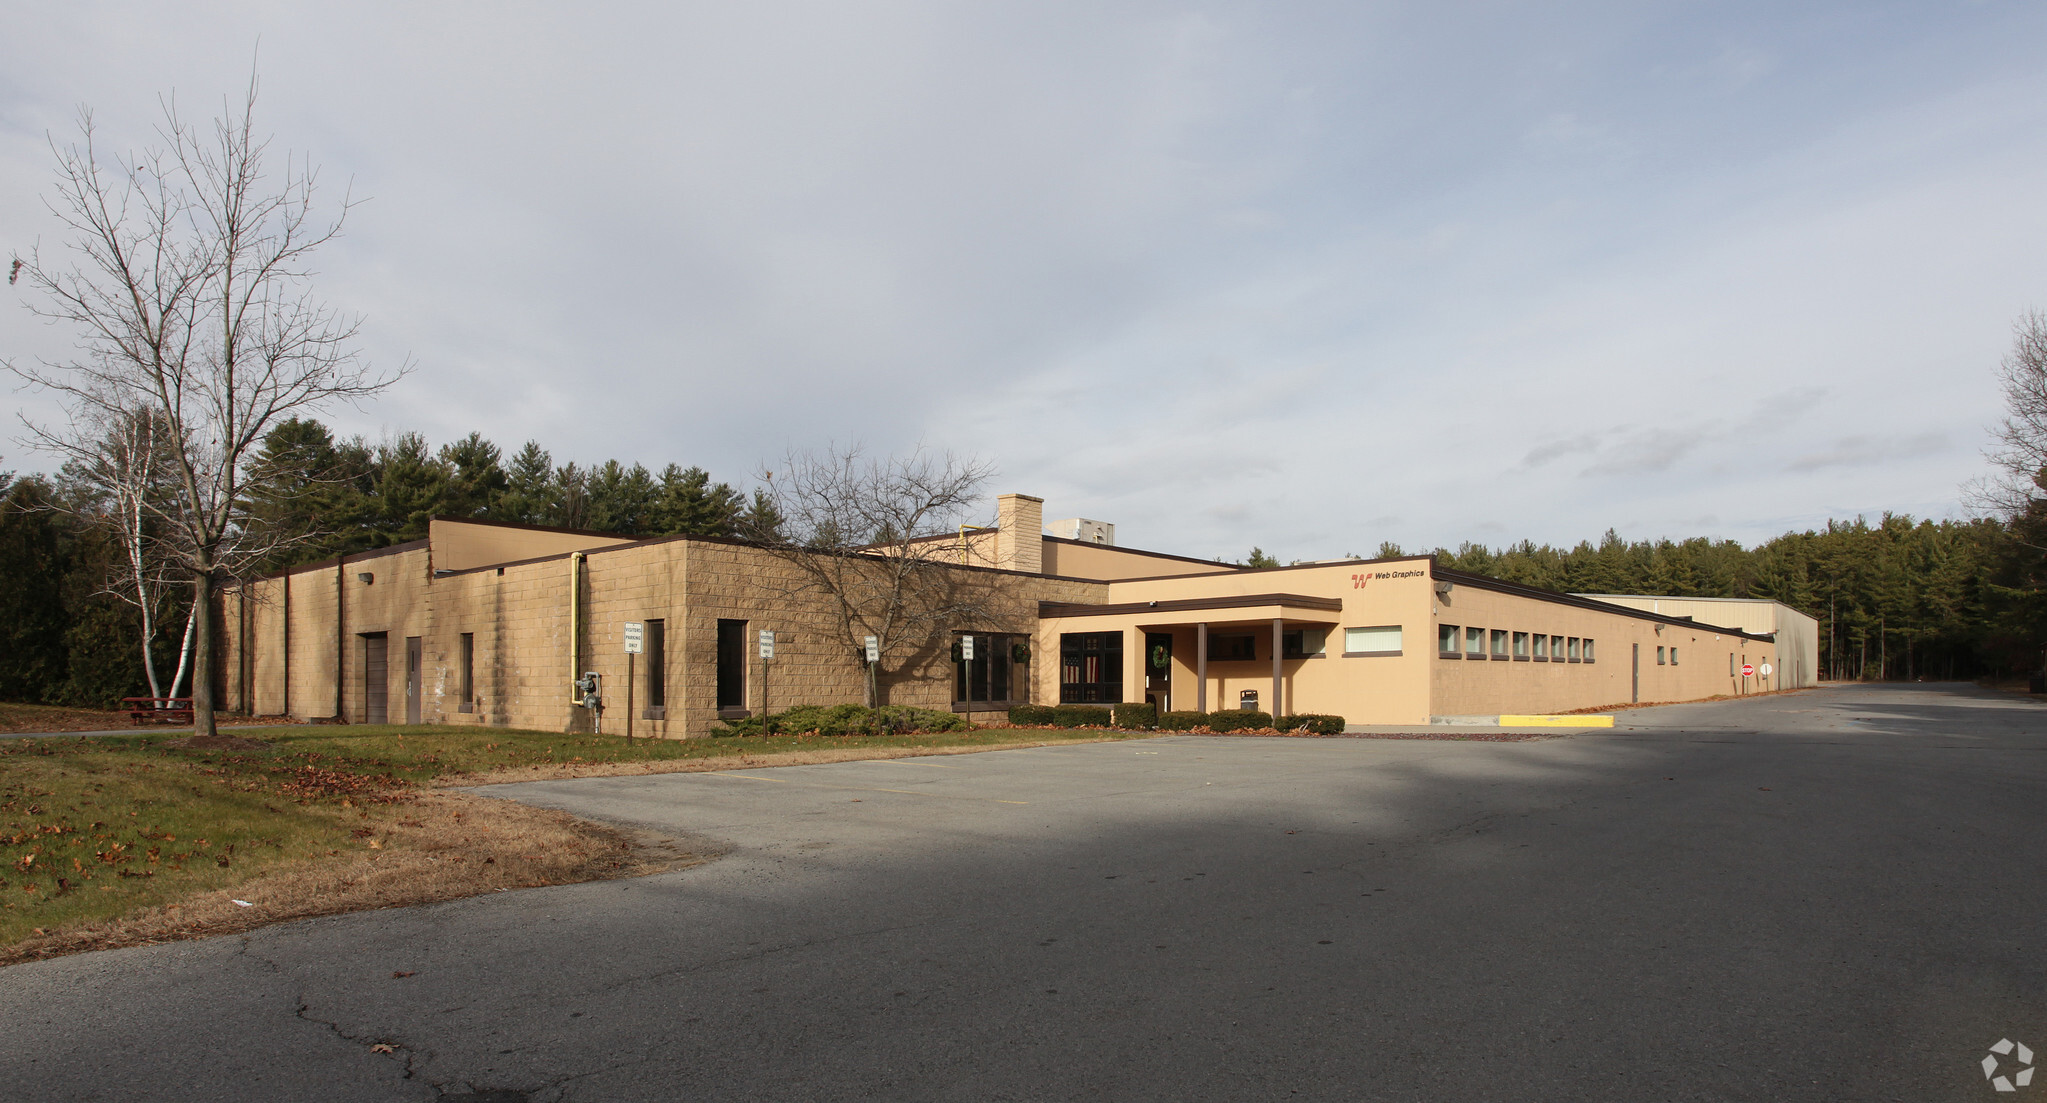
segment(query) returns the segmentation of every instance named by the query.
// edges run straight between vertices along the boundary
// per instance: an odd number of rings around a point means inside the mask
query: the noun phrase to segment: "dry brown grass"
[[[446,775],[436,781],[439,786],[464,787],[590,777],[633,776],[679,772],[707,772],[854,761],[964,754],[1131,739],[1130,732],[1104,732],[1098,738],[1078,737],[1047,740],[1022,740],[997,744],[944,747],[841,747],[707,758],[600,763],[562,763],[515,767],[476,773]]]
[[[425,792],[403,802],[363,812],[372,849],[330,853],[326,858],[269,872],[225,890],[200,894],[172,904],[144,909],[110,920],[69,926],[0,948],[0,965],[87,951],[229,934],[284,921],[381,908],[426,904],[498,891],[638,875],[686,866],[706,857],[685,853],[675,841],[588,822],[560,812],[462,793]]]
[[[127,711],[74,708],[14,702],[0,702],[0,733],[12,734],[133,730],[140,734],[156,729],[153,725],[136,725]],[[223,715],[220,727],[297,725],[302,722],[289,717],[244,717]]]

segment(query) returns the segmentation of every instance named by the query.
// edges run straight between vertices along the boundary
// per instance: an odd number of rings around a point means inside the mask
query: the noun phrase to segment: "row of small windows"
[[[1596,662],[1595,639],[1445,624],[1439,626],[1439,657],[1451,659],[1551,662]]]

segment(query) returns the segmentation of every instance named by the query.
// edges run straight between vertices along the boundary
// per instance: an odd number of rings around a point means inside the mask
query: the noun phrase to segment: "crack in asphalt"
[[[382,1038],[372,1041],[352,1034],[336,1022],[318,1018],[311,1014],[306,989],[301,985],[293,985],[290,993],[294,1006],[294,1017],[304,1022],[325,1028],[337,1038],[363,1048],[378,1056],[388,1055],[374,1048],[380,1045],[389,1047],[391,1055],[402,1054],[404,1063],[402,1081],[415,1080],[433,1089],[438,1096],[446,1096],[443,1085],[420,1072],[415,1065],[416,1050],[402,1042]],[[242,937],[236,955],[260,963],[278,977],[288,979],[289,975],[280,964],[255,949],[251,937]]]

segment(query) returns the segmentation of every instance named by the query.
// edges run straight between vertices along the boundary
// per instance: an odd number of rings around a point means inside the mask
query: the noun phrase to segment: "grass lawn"
[[[1136,733],[989,729],[928,735],[827,737],[781,736],[626,742],[623,737],[448,727],[302,726],[236,729],[233,736],[269,745],[207,750],[174,746],[172,734],[0,740],[0,964],[64,952],[238,930],[284,919],[633,873],[671,865],[683,855],[648,852],[646,840],[554,812],[442,790],[443,786],[562,777],[769,765],[968,751],[1000,746],[1126,738]]]

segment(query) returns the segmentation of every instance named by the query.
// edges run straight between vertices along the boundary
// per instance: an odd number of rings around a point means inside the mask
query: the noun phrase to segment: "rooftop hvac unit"
[[[1115,546],[1115,526],[1110,523],[1081,518],[1074,518],[1054,521],[1047,526],[1050,534],[1056,537],[1085,543],[1109,546]]]

